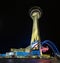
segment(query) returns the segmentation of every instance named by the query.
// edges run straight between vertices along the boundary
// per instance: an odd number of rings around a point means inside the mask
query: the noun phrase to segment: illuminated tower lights
[[[41,18],[42,13],[40,7],[34,6],[36,7],[31,8],[30,11],[30,17],[32,18],[33,22],[32,34],[31,39],[31,44],[30,45],[32,45],[32,43],[36,41],[37,40],[39,45],[40,41],[41,42],[41,38],[39,36],[38,23],[38,19]],[[38,47],[40,51],[40,58],[42,55],[42,51],[40,50],[41,48],[41,44],[38,46]]]
[[[33,21],[32,36],[31,36],[31,41],[29,46],[25,48],[15,49],[15,48],[13,48],[11,49],[11,52],[6,52],[6,54],[0,54],[0,57],[6,57],[7,58],[7,57],[9,58],[13,56],[16,56],[17,58],[30,58],[30,53],[32,53],[31,58],[33,58],[32,55],[34,56],[35,53],[38,53],[36,55],[39,56],[40,59],[42,56],[44,56],[42,53],[43,50],[44,52],[48,51],[49,49],[48,47],[46,48],[46,47],[42,47],[44,44],[46,44],[51,47],[52,50],[53,50],[54,53],[58,56],[60,57],[59,55],[60,55],[60,53],[57,48],[52,42],[48,40],[45,40],[45,41],[41,42],[41,39],[39,35],[40,31],[38,30],[38,20],[39,20],[39,18],[41,18],[42,15],[42,12],[41,10],[40,7],[38,7],[36,6],[30,9],[29,14],[30,14],[30,16],[32,18]],[[35,51],[35,53],[34,52],[33,50],[36,50],[37,49],[38,51]],[[31,51],[33,51],[31,52]],[[46,55],[45,56],[46,57]],[[48,55],[50,57],[50,56]],[[59,55],[58,54],[59,54]],[[36,58],[36,57],[35,58]]]

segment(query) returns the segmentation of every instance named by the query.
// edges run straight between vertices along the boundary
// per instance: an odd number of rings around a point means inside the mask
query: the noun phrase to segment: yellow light
[[[38,28],[38,22],[39,12],[35,12],[32,14],[33,22],[33,27],[32,32],[31,43],[35,41],[36,40],[40,40]]]

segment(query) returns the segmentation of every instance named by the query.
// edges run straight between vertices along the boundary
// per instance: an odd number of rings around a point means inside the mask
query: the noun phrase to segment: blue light
[[[0,54],[0,56],[5,57],[7,55],[5,54]]]
[[[38,50],[32,50],[31,55],[40,55],[40,51]]]
[[[16,55],[19,56],[26,56],[30,54],[27,52],[16,52]]]

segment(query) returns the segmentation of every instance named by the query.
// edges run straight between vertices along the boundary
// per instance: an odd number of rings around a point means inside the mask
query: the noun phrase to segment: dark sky
[[[30,17],[28,12],[30,8],[34,6],[38,6],[41,7],[41,8],[43,12],[42,18],[40,19],[39,20],[39,26],[41,41],[43,41],[47,39],[50,40],[55,43],[58,48],[60,48],[59,46],[60,44],[60,37],[59,39],[60,33],[60,27],[58,15],[58,10],[56,2],[56,0],[22,0],[18,1],[19,0],[15,1],[7,1],[9,2],[5,1],[1,1],[0,4],[0,52],[4,52],[5,53],[6,51],[10,51],[10,48],[16,48],[25,47],[29,45],[30,43],[31,36],[32,30],[32,23],[33,23],[31,18]]]

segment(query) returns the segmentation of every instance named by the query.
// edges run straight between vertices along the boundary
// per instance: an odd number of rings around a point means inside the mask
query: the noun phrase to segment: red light
[[[40,50],[43,52],[45,52],[49,50],[49,48],[47,47],[42,47]]]

